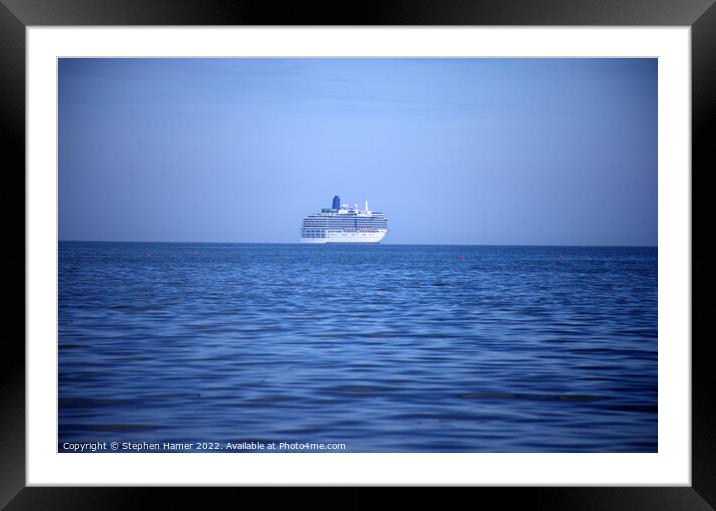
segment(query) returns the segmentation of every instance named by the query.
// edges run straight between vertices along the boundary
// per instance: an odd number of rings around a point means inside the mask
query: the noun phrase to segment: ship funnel
[[[369,211],[368,205],[368,201],[366,199],[365,204],[365,210],[366,212]]]
[[[335,195],[332,201],[332,209],[336,210],[340,209],[341,204],[340,203],[340,197],[337,195]]]

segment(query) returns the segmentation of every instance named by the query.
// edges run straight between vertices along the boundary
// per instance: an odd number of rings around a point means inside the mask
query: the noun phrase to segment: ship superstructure
[[[320,213],[315,213],[304,218],[301,227],[301,243],[377,243],[381,241],[388,231],[386,218],[383,213],[371,211],[366,200],[364,209],[360,210],[355,203],[352,208],[347,204],[341,204],[340,197],[336,195],[333,199],[331,208],[323,208]]]

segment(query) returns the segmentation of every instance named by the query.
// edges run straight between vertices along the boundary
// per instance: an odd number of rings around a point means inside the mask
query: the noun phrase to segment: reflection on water
[[[514,452],[546,451],[655,452],[657,448],[657,248],[399,246],[99,243],[60,242],[59,266],[59,443],[92,441],[201,442],[342,442],[352,452]]]

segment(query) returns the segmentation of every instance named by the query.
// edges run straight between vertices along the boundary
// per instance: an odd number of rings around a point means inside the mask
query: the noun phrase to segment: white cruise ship
[[[388,232],[387,221],[383,213],[371,211],[368,206],[368,201],[365,201],[365,209],[360,211],[355,203],[352,208],[347,204],[340,204],[340,196],[334,196],[331,208],[323,208],[321,212],[307,216],[303,220],[301,228],[301,243],[379,243]]]

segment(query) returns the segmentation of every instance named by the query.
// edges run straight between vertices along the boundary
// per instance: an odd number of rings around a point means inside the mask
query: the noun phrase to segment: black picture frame
[[[115,0],[0,0],[0,121],[5,163],[3,177],[21,180],[18,186],[24,189],[25,147],[25,28],[32,26],[120,25],[458,25],[691,26],[692,55],[692,191],[694,175],[702,175],[716,168],[716,163],[707,129],[716,117],[716,4],[711,0],[503,0],[499,2],[476,0],[404,0],[362,1],[349,4],[338,2],[308,2],[279,4],[269,1],[219,0],[145,0],[138,2]],[[592,509],[707,510],[716,507],[716,396],[707,337],[692,335],[692,485],[688,487],[574,487],[474,488],[479,494],[469,499],[499,498],[500,507],[518,505],[554,510]],[[205,493],[190,498],[184,489],[25,487],[25,348],[20,336],[7,335],[4,340],[0,422],[0,505],[11,511],[21,509],[129,509],[151,505],[148,497],[162,490],[162,498],[205,507]],[[323,491],[319,500],[311,495],[310,504],[357,508],[375,501],[369,490],[353,488],[337,497]],[[240,506],[249,491],[257,498],[271,498],[244,487],[218,490],[218,495]],[[5,206],[7,220],[17,215],[17,206]],[[14,317],[12,307],[20,308],[20,300],[11,300],[9,317]],[[692,271],[703,266],[692,256]],[[705,217],[694,215],[692,194],[692,222]],[[12,180],[5,190],[16,189]],[[420,490],[412,493],[423,500]],[[242,501],[232,500],[238,492]],[[17,249],[9,255],[20,256]],[[442,506],[447,497],[440,496]]]

